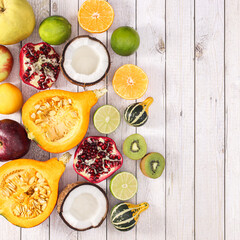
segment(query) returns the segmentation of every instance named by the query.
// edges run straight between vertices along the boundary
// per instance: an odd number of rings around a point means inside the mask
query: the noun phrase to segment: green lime
[[[118,199],[123,201],[127,200],[131,198],[136,194],[138,187],[138,185],[136,177],[132,174],[128,172],[122,172],[117,174],[111,179],[110,184],[110,190],[113,196]]]
[[[95,127],[100,133],[107,134],[111,133],[117,129],[120,123],[120,114],[118,110],[114,107],[111,105],[104,105],[99,108],[98,108],[94,114],[93,118],[93,122]]]
[[[116,53],[123,56],[128,56],[134,53],[138,48],[140,43],[140,39],[138,33],[132,28],[127,26],[123,26],[116,29],[113,33],[111,37],[111,46],[115,53]]]
[[[63,17],[59,16],[52,16],[47,18],[42,21],[39,27],[39,34],[42,40],[47,43],[51,45],[59,45],[63,43],[68,40],[71,35],[71,25],[68,21],[68,20]]]

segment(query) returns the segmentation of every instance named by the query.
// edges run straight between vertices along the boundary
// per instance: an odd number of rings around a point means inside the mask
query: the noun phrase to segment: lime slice
[[[95,127],[100,133],[107,134],[111,133],[117,129],[120,123],[120,114],[118,110],[114,107],[111,105],[104,105],[99,108],[96,111],[93,117],[93,122]]]
[[[123,201],[127,200],[131,198],[135,195],[137,191],[138,185],[136,177],[132,174],[128,172],[123,172],[119,173],[112,178],[110,182],[110,190],[113,196],[118,199]]]

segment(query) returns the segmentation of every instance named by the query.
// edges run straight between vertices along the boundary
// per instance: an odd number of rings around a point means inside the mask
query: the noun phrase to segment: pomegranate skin
[[[7,119],[5,119],[0,121],[0,161],[6,161],[11,160],[18,159],[22,157],[29,151],[31,140],[27,138],[27,133],[22,125],[21,125],[17,122],[13,120]]]
[[[78,174],[87,180],[92,183],[99,183],[109,177],[115,172],[120,169],[123,163],[123,158],[121,154],[118,150],[115,142],[111,138],[99,136],[91,136],[82,140],[77,149],[75,153],[73,167],[77,174]]]
[[[48,44],[44,42],[41,42],[36,44],[30,43],[25,44],[22,48],[20,52],[19,58],[20,64],[20,70],[19,74],[23,82],[39,90],[45,90],[51,88],[54,83],[56,82],[59,75],[60,70],[59,61],[60,63],[60,58],[56,51]]]

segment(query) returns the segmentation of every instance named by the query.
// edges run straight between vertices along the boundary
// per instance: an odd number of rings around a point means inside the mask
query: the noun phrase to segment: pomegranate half
[[[87,180],[92,183],[98,183],[104,180],[110,176],[122,166],[123,162],[123,158],[121,154],[118,150],[115,143],[111,138],[105,137],[95,137],[91,136],[86,138],[82,140],[75,153],[73,167],[77,174],[78,174]]]
[[[37,44],[29,43],[25,44],[22,48],[20,54],[20,76],[23,82],[29,85],[34,87],[39,90],[44,90],[50,88],[57,79],[59,74],[60,68],[59,64],[60,58],[54,49],[48,44],[43,42]]]

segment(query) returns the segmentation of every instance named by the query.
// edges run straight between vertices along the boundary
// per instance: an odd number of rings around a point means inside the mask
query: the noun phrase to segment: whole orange
[[[12,84],[8,83],[5,83],[0,85],[0,114],[11,114],[17,112],[22,107],[23,103],[23,99],[21,91],[17,87]]]

